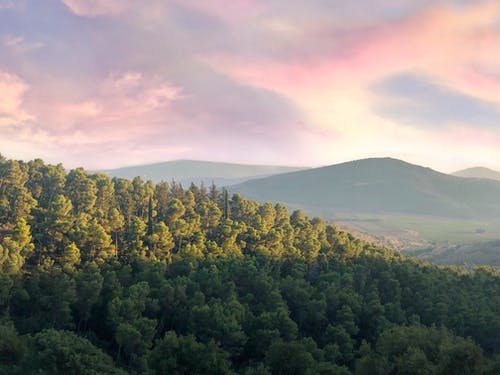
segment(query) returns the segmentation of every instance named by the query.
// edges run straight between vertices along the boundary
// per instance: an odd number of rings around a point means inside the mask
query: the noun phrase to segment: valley
[[[500,266],[492,243],[500,238],[500,182],[493,181],[496,172],[483,168],[474,168],[448,175],[392,158],[377,158],[354,161],[320,168],[279,167],[182,160],[104,171],[112,177],[131,178],[138,176],[145,180],[162,181],[174,181],[187,187],[192,183],[227,187],[231,193],[238,193],[253,199],[282,203],[291,210],[301,209],[310,216],[319,216],[341,228],[375,243],[438,263]],[[456,256],[442,256],[453,252],[461,253]]]

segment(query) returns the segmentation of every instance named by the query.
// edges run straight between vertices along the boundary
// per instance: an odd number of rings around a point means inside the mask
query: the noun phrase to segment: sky
[[[258,164],[318,166],[371,157],[393,157],[448,172],[476,165],[500,170],[500,0],[373,0],[369,1],[311,0],[0,0],[0,153],[10,158],[27,160],[37,158],[67,166],[101,169],[178,159],[194,159]]]

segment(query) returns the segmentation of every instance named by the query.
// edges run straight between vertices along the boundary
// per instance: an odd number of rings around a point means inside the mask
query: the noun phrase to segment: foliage
[[[154,185],[136,178],[132,181],[74,170],[66,175],[62,167],[46,165],[40,160],[27,163],[1,160],[0,169],[0,373],[79,374],[116,373],[183,374],[187,373],[296,374],[476,373],[493,374],[499,368],[500,326],[500,272],[495,268],[482,267],[473,270],[440,267],[366,243],[318,218],[310,219],[298,210],[290,214],[283,205],[261,204],[214,188],[191,186],[187,189],[176,183]]]

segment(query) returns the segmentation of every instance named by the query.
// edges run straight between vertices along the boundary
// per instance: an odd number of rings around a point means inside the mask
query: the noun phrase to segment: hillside
[[[261,177],[301,170],[306,168],[279,166],[235,164],[193,160],[177,160],[166,162],[133,166],[102,171],[110,176],[131,179],[139,175],[144,180],[151,180],[156,183],[161,181],[165,181],[169,182],[173,179],[177,182],[187,186],[192,182],[199,185],[202,181],[207,186],[213,182],[218,186],[224,186],[239,183],[254,178]]]
[[[452,175],[459,177],[489,179],[496,180],[500,181],[500,172],[488,168],[480,167],[473,167],[475,168],[470,168],[454,172]]]
[[[499,336],[500,272],[490,266],[473,270],[440,267],[373,245],[317,218],[309,219],[300,210],[290,214],[284,206],[253,201],[221,191],[146,183],[138,179],[113,181],[104,174],[90,174],[80,168],[66,172],[62,166],[45,165],[40,159],[26,163],[0,159],[0,374],[119,374],[409,374],[422,369],[431,374],[495,374],[498,369]]]
[[[282,202],[297,207],[301,207],[314,213],[329,216],[340,213],[397,214],[424,215],[464,219],[500,217],[500,182],[485,180],[467,179],[448,175],[402,161],[389,158],[374,158],[345,163],[248,181],[231,187],[231,190],[253,199]]]
[[[486,241],[475,243],[469,243],[454,245],[449,245],[443,244],[428,248],[424,248],[408,253],[410,254],[437,264],[447,265],[452,264],[468,267],[473,267],[485,265],[497,267],[500,267],[500,240]]]

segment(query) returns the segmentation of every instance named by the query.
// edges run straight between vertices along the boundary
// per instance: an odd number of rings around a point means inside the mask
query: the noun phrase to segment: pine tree
[[[224,211],[223,209],[224,215],[224,219],[226,220],[230,219],[230,208],[229,204],[228,193],[227,189],[223,189],[223,205]]]
[[[149,197],[148,206],[148,224],[147,235],[149,236],[153,234],[153,224],[154,226],[153,219],[153,209],[152,196]]]

